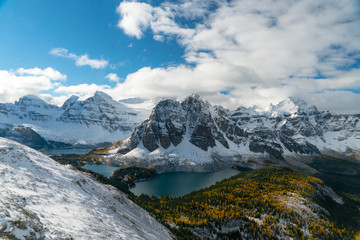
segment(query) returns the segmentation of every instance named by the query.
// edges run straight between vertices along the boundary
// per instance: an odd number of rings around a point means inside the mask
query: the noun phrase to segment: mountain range
[[[180,102],[172,99],[161,100],[153,109],[149,118],[138,125],[131,136],[95,153],[101,154],[108,162],[125,166],[130,165],[138,165],[154,167],[161,171],[212,171],[236,164],[249,166],[257,168],[267,164],[286,165],[291,165],[297,168],[307,168],[306,162],[311,156],[322,153],[333,154],[334,152],[346,155],[360,150],[360,114],[333,114],[327,111],[322,111],[300,99],[288,98],[276,105],[271,105],[265,110],[260,110],[256,107],[250,108],[240,107],[233,112],[220,106],[214,106],[195,94]]]
[[[82,101],[76,96],[71,97],[60,107],[49,104],[37,97],[30,95],[20,98],[16,103],[0,103],[0,136],[15,140],[37,149],[56,148],[75,148],[84,147],[91,148],[109,146],[94,152],[105,161],[122,166],[130,166],[137,165],[156,168],[160,171],[212,171],[234,165],[244,165],[256,168],[267,164],[286,165],[307,169],[306,162],[311,156],[322,153],[351,158],[358,158],[360,149],[360,114],[334,114],[327,111],[319,111],[316,107],[296,98],[288,98],[275,105],[270,104],[264,111],[256,107],[248,108],[242,106],[234,110],[229,110],[221,106],[213,105],[194,94],[186,98],[182,102],[172,99],[163,99],[155,105],[153,101],[138,98],[116,101],[103,92],[97,92],[92,96]]]
[[[102,146],[110,144],[119,139],[124,138],[129,136],[133,130],[149,113],[147,105],[153,103],[140,99],[128,99],[123,102],[115,101],[108,95],[102,92],[96,92],[93,96],[81,101],[77,96],[73,96],[66,100],[61,107],[49,104],[43,100],[35,96],[31,95],[24,96],[14,103],[0,103],[0,136],[15,140],[32,147],[36,149],[57,148],[77,148],[84,147],[88,148]]]

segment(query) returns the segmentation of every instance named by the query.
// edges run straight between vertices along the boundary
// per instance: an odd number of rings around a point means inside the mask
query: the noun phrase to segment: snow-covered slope
[[[14,235],[18,239],[144,239],[171,239],[168,231],[145,211],[129,200],[126,196],[110,186],[106,186],[99,183],[87,174],[74,170],[69,166],[61,165],[44,155],[30,148],[0,137],[0,239]]]
[[[116,163],[125,165],[138,164],[155,167],[162,170],[165,164],[167,171],[198,170],[199,166],[207,170],[212,170],[230,165],[234,162],[245,162],[252,159],[268,159],[276,161],[281,165],[290,156],[307,157],[329,149],[341,152],[352,149],[360,152],[360,114],[335,115],[328,112],[321,112],[314,106],[308,104],[303,100],[292,98],[287,99],[276,105],[271,105],[266,111],[260,111],[256,107],[250,108],[240,107],[234,111],[230,111],[220,106],[213,106],[208,102],[203,100],[197,95],[193,95],[180,102],[170,99],[161,101],[156,105],[148,119],[137,126],[130,138],[118,142],[104,150],[107,159]]]
[[[119,139],[128,137],[136,126],[147,117],[150,112],[152,102],[143,100],[135,103],[131,101],[125,104],[115,101],[108,95],[102,92],[96,92],[94,96],[82,101],[75,96],[71,97],[60,107],[49,104],[37,97],[32,95],[25,96],[19,99],[15,104],[7,103],[0,103],[0,124],[3,124],[0,128],[0,136],[10,138],[26,144],[31,141],[22,141],[21,137],[25,138],[30,136],[18,134],[16,138],[12,134],[14,128],[30,129],[42,137],[45,142],[42,146],[33,145],[32,147],[40,148],[53,147],[68,147],[72,145],[94,145],[105,142],[114,142]],[[7,124],[5,128],[4,124]]]
[[[267,109],[267,111],[271,113],[272,116],[291,115],[294,117],[302,113],[313,113],[317,112],[317,111],[316,107],[309,104],[304,101],[304,100],[292,97],[291,97],[282,101],[276,105],[274,105],[270,104],[270,105]]]

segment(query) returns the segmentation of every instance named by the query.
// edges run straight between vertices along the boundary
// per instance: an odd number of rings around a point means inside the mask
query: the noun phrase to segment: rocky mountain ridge
[[[55,148],[83,146],[95,147],[102,143],[110,144],[121,138],[128,137],[136,126],[145,118],[147,110],[144,108],[133,108],[131,104],[121,103],[112,99],[109,95],[98,91],[92,96],[82,101],[76,96],[71,97],[60,107],[46,103],[45,101],[35,96],[31,95],[24,96],[14,103],[0,103],[0,136],[12,139],[38,149],[45,148]]]
[[[170,99],[161,101],[155,106],[149,118],[137,126],[130,137],[120,141],[102,151],[109,161],[122,165],[140,164],[160,168],[170,162],[173,166],[172,170],[182,170],[195,169],[200,166],[200,169],[213,170],[230,164],[247,162],[252,159],[266,159],[278,162],[281,166],[289,156],[306,157],[329,150],[344,152],[349,148],[359,152],[360,140],[360,114],[336,114],[318,111],[316,107],[308,104],[302,100],[294,98],[289,98],[276,105],[271,105],[264,111],[255,108],[247,108],[241,107],[232,112],[220,106],[213,106],[208,102],[203,100],[197,95],[193,95],[180,102]]]

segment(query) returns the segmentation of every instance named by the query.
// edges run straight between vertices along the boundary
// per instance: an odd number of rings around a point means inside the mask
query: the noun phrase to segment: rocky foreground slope
[[[220,106],[213,106],[208,102],[203,100],[197,95],[193,95],[180,102],[170,99],[161,101],[155,106],[149,118],[137,126],[131,136],[109,147],[97,152],[104,155],[107,160],[122,165],[139,165],[155,167],[162,171],[180,171],[185,170],[210,171],[236,164],[260,165],[269,160],[275,162],[279,165],[299,165],[298,161],[291,161],[295,158],[305,159],[312,155],[330,151],[343,152],[355,150],[360,151],[360,114],[335,114],[318,111],[316,107],[308,104],[301,99],[289,98],[276,105],[270,105],[267,110],[261,111],[255,107],[251,108],[240,107],[234,111],[230,111]],[[307,167],[303,165],[298,167]]]
[[[98,91],[92,96],[82,101],[76,96],[72,96],[60,107],[46,103],[45,101],[35,96],[31,95],[24,96],[14,103],[0,103],[0,137],[4,137],[12,139],[37,149],[50,148],[65,148],[86,146],[91,147],[97,146],[102,143],[112,143],[118,140],[129,136],[138,123],[144,120],[148,113],[144,107],[147,103],[143,100],[135,102],[130,100],[121,103],[112,99],[109,95]]]
[[[101,184],[87,174],[74,170],[69,166],[61,165],[44,155],[25,146],[0,137],[0,239],[138,239],[171,239],[168,231],[145,211],[132,202],[122,193],[110,186]]]

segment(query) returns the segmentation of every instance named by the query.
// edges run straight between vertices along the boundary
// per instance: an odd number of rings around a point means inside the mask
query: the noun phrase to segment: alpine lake
[[[137,182],[135,187],[129,190],[136,195],[146,194],[150,196],[154,196],[159,197],[165,195],[176,197],[182,196],[189,193],[193,191],[199,190],[210,186],[221,180],[226,179],[235,175],[241,171],[239,171],[231,168],[227,168],[217,172],[206,173],[188,172],[176,172],[162,173],[157,175],[153,178],[147,181]],[[86,164],[81,168],[87,169],[108,177],[112,176],[113,172],[118,168],[113,166],[102,164]]]

